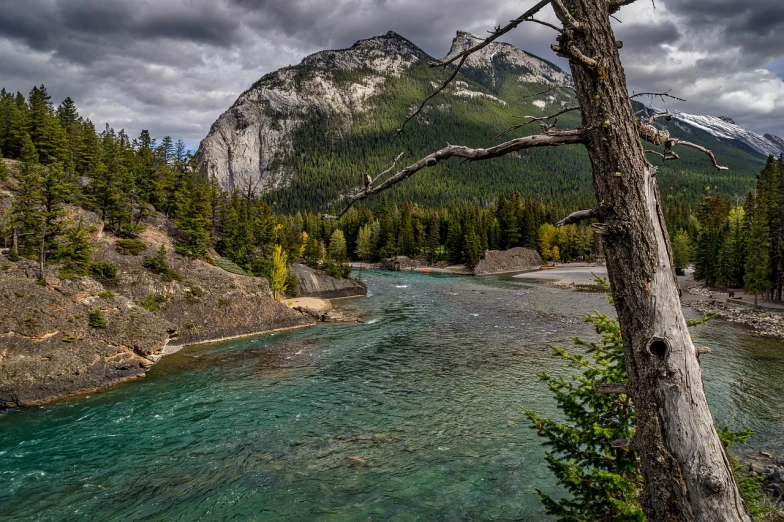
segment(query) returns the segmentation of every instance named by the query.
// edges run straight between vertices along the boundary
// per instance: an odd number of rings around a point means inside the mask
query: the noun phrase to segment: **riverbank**
[[[544,270],[538,269],[518,274],[512,277],[521,279],[538,280],[555,287],[576,290],[596,290],[602,288],[595,282],[595,277],[603,278],[607,278],[607,270],[606,266],[593,263],[570,263],[557,265],[555,269]]]
[[[682,290],[681,304],[707,315],[713,315],[733,323],[742,324],[752,328],[761,337],[784,338],[784,307],[760,302],[760,306],[756,308],[748,301],[748,295],[737,293],[741,297],[747,297],[745,302],[739,299],[730,299],[726,293],[713,290],[705,287],[693,279],[690,274],[677,277]],[[594,275],[604,278],[608,277],[606,266],[591,264],[574,264],[559,265],[554,270],[536,270],[518,274],[512,277],[523,279],[540,281],[555,287],[580,291],[599,289],[594,280]]]

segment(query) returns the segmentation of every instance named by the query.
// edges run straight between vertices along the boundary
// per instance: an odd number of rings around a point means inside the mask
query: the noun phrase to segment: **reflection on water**
[[[364,272],[372,289],[369,298],[345,302],[369,318],[365,324],[329,325],[218,345],[199,346],[165,358],[146,379],[99,394],[28,411],[0,413],[0,519],[81,520],[245,520],[544,520],[535,490],[553,491],[553,480],[542,464],[541,442],[520,414],[519,405],[552,414],[553,402],[536,376],[539,371],[563,372],[562,362],[550,356],[549,344],[568,345],[571,335],[595,336],[580,315],[591,310],[612,311],[601,294],[569,292],[510,278],[470,278],[412,273]],[[784,453],[780,437],[784,414],[774,403],[784,387],[784,355],[779,341],[763,340],[736,326],[718,322],[697,334],[697,342],[714,350],[702,360],[707,390],[718,423],[757,430],[752,445]]]

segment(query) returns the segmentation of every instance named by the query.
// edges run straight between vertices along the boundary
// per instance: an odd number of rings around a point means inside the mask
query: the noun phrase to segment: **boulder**
[[[313,269],[305,265],[296,263],[290,266],[290,273],[296,277],[298,285],[299,296],[304,297],[316,297],[324,299],[348,297],[361,296],[366,295],[367,289],[365,284],[357,280],[351,278],[337,279],[327,274]]]
[[[474,268],[474,275],[480,275],[509,272],[522,271],[537,268],[543,264],[543,260],[537,251],[531,249],[519,247],[516,247],[505,251],[487,250],[484,257]]]

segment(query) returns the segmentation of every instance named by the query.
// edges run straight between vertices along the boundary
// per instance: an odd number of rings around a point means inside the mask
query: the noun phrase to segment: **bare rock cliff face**
[[[501,42],[494,42],[469,56],[464,65],[464,69],[485,69],[494,77],[497,68],[501,66],[506,70],[514,71],[519,83],[538,83],[552,86],[565,85],[570,86],[574,84],[570,75],[551,63],[524,51],[510,44]],[[447,57],[447,59],[474,46],[481,42],[484,38],[462,31],[458,31]]]
[[[312,123],[316,114],[330,119],[330,132],[335,131],[335,139],[341,139],[344,133],[336,128],[349,129],[355,115],[373,110],[374,96],[383,93],[389,78],[405,75],[412,65],[429,58],[421,49],[403,37],[391,31],[385,35],[359,41],[349,49],[321,51],[305,58],[301,64],[281,69],[263,77],[244,93],[237,100],[212,126],[208,135],[201,143],[197,156],[209,175],[214,176],[225,189],[262,193],[288,184],[296,173],[289,170],[287,158],[308,153],[293,139],[297,130]],[[469,58],[463,71],[481,83],[495,85],[502,70],[514,75],[516,82],[549,85],[572,85],[571,77],[554,65],[506,43],[493,43]],[[458,81],[444,91],[444,95],[459,98],[473,98],[482,97],[506,106],[506,102],[491,94],[477,91],[464,81]],[[453,42],[450,55],[476,43],[480,37],[459,30]],[[547,104],[559,104],[555,95],[541,102],[541,109]]]
[[[350,278],[338,279],[316,271],[308,266],[300,264],[291,264],[290,271],[296,276],[298,284],[299,295],[303,297],[316,297],[324,299],[360,296],[366,295],[367,289],[366,284]]]
[[[315,114],[326,114],[341,119],[349,125],[354,112],[367,110],[369,99],[381,89],[388,76],[398,76],[416,61],[427,58],[425,53],[407,40],[392,31],[385,35],[357,42],[350,49],[323,51],[306,57],[300,65],[281,69],[265,76],[239,97],[232,107],[220,116],[200,145],[198,157],[210,176],[214,176],[225,189],[262,192],[287,184],[293,174],[285,170],[281,163],[287,156],[304,152],[295,150],[292,134]]]

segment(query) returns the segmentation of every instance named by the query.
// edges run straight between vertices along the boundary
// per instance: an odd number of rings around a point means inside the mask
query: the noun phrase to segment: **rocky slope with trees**
[[[97,227],[92,231],[95,267],[114,267],[103,273],[92,271],[85,275],[64,275],[62,263],[47,265],[41,278],[38,263],[24,258],[14,261],[0,255],[0,335],[4,344],[0,357],[0,407],[30,406],[75,393],[99,389],[127,380],[140,377],[163,355],[168,346],[217,340],[312,324],[311,319],[272,299],[266,279],[231,273],[204,260],[187,259],[174,253],[171,236],[157,226],[172,226],[165,218],[158,216],[158,222],[149,224],[136,243],[138,250],[130,252],[120,247],[123,241]],[[161,274],[144,260],[157,259]],[[84,221],[97,222],[97,216],[83,213]]]

